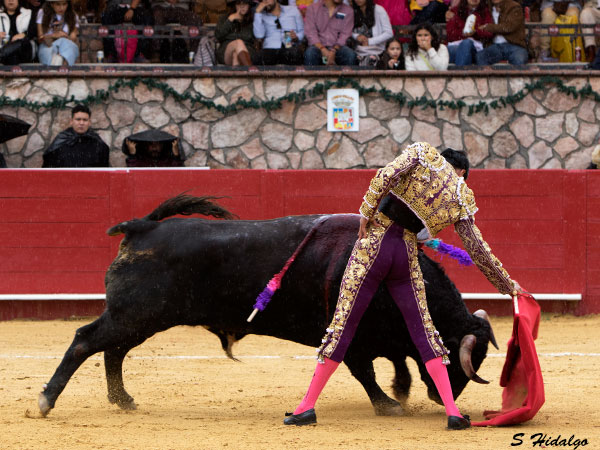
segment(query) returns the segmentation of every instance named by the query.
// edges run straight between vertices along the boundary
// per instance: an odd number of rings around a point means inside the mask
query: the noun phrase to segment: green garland
[[[342,77],[335,81],[326,81],[315,85],[310,89],[303,88],[294,93],[290,93],[277,99],[272,98],[264,101],[239,99],[235,103],[225,106],[217,104],[200,94],[185,93],[181,94],[166,83],[158,81],[154,78],[136,78],[128,80],[119,79],[106,90],[101,89],[81,100],[76,100],[74,96],[67,98],[55,96],[50,101],[42,102],[34,102],[23,99],[11,99],[5,96],[0,97],[0,107],[6,106],[19,107],[35,111],[42,109],[67,109],[73,104],[93,105],[107,100],[112,93],[124,88],[133,89],[141,83],[151,90],[156,89],[162,91],[165,96],[171,96],[179,102],[189,101],[193,107],[198,106],[216,110],[226,115],[245,109],[263,109],[270,111],[280,109],[284,101],[300,103],[309,98],[314,98],[325,94],[328,89],[350,87],[356,89],[361,96],[373,93],[379,93],[385,100],[397,103],[401,106],[414,107],[460,110],[468,107],[468,115],[481,112],[488,114],[491,109],[497,109],[518,103],[530,93],[540,90],[546,90],[553,85],[561,92],[572,97],[593,98],[595,102],[600,102],[600,94],[594,92],[589,84],[580,89],[565,85],[558,77],[550,76],[544,76],[535,82],[526,84],[523,89],[514,94],[504,96],[492,101],[479,101],[478,103],[468,104],[462,100],[434,100],[425,96],[410,100],[403,92],[395,93],[385,88],[365,87],[361,86],[359,82],[353,79]]]

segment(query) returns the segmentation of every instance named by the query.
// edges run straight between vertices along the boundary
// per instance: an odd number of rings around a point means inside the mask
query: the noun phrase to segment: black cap
[[[171,142],[177,138],[177,137],[169,133],[163,131],[151,129],[134,134],[128,137],[127,139],[133,142]]]

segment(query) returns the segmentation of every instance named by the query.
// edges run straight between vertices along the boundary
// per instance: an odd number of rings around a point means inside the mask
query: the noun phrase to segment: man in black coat
[[[69,168],[92,167],[109,167],[109,148],[97,133],[90,129],[91,121],[91,112],[85,105],[76,105],[72,111],[71,126],[58,134],[50,146],[44,151],[42,168]]]

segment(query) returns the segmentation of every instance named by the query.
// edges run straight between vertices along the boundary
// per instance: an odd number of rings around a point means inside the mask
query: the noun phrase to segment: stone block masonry
[[[129,135],[150,128],[160,129],[178,136],[183,144],[188,166],[208,166],[212,168],[301,169],[342,169],[379,167],[392,159],[403,148],[414,141],[425,140],[441,149],[448,147],[466,151],[473,166],[479,168],[585,169],[589,163],[592,150],[598,144],[600,107],[594,99],[568,96],[553,87],[527,94],[520,102],[500,108],[468,115],[468,109],[407,107],[386,99],[378,92],[362,95],[360,101],[360,131],[355,133],[329,133],[326,124],[326,100],[324,95],[297,103],[284,101],[279,109],[244,109],[230,114],[180,101],[158,89],[151,89],[142,83],[134,88],[123,88],[102,102],[91,106],[93,127],[111,148],[111,166],[125,167],[125,157],[121,152],[122,140]],[[537,77],[514,75],[509,77],[492,73],[485,77],[456,74],[450,76],[356,77],[361,86],[405,94],[410,100],[424,96],[431,100],[462,101],[466,103],[489,102],[522,91],[526,84],[536,81]],[[306,77],[283,72],[276,77],[219,77],[190,75],[159,79],[179,93],[200,94],[211,103],[227,106],[240,99],[266,101],[310,88],[327,80],[335,81],[338,76]],[[9,167],[41,168],[43,151],[60,131],[69,125],[70,109],[46,109],[32,110],[22,107],[2,106],[0,112],[18,117],[32,124],[29,135],[0,144],[0,148]],[[94,77],[93,72],[81,77],[0,77],[0,97],[44,103],[55,97],[82,99],[108,87],[117,80],[109,77]],[[562,82],[578,89],[588,84],[596,92],[600,92],[600,78],[585,74],[574,74],[561,78]]]

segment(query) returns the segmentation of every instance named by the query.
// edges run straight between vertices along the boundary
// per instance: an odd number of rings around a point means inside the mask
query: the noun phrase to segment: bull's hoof
[[[40,410],[42,417],[46,417],[52,408],[46,396],[43,392],[41,392],[38,397],[38,406]]]
[[[396,402],[392,402],[394,403],[389,403],[374,405],[375,414],[378,416],[402,416],[406,414],[401,404]]]
[[[120,409],[125,410],[137,410],[137,405],[132,397],[127,394],[119,396],[120,395],[112,395],[108,394],[108,399],[111,404],[116,404]]]
[[[137,405],[133,400],[129,402],[121,402],[117,403],[120,409],[125,410],[137,410]]]

